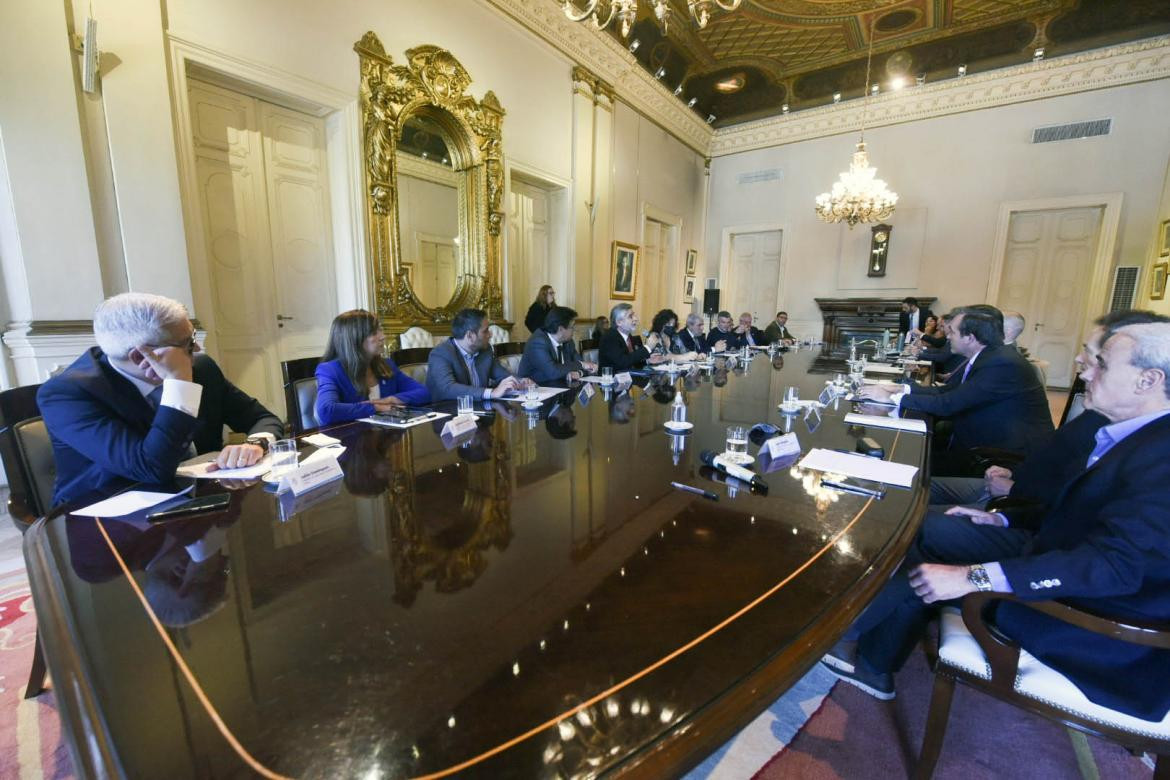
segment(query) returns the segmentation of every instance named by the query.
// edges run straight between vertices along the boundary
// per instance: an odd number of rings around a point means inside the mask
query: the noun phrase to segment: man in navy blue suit
[[[882,401],[893,400],[903,409],[916,410],[951,419],[954,431],[945,447],[936,448],[932,454],[932,476],[978,476],[980,471],[972,466],[971,447],[990,446],[1026,455],[1046,444],[1054,429],[1045,391],[1034,368],[1015,349],[1003,347],[1003,317],[996,308],[981,305],[957,308],[950,324],[950,344],[953,351],[966,357],[967,361],[956,379],[940,387],[909,386],[894,394],[887,386],[873,385],[862,388],[861,396]]]
[[[904,663],[929,619],[932,603],[956,599],[977,590],[1014,593],[1021,601],[1057,599],[1088,612],[1157,623],[1170,621],[1170,575],[1165,562],[1170,553],[1170,375],[1170,323],[1158,322],[1119,327],[1081,372],[1086,384],[1086,405],[1109,420],[1094,436],[1095,445],[1082,466],[1040,513],[1006,513],[1009,526],[1034,529],[1035,535],[1025,552],[989,562],[960,565],[924,563],[913,568],[903,586],[893,579],[888,587],[905,587],[905,599],[881,615],[863,614],[857,657],[851,671],[825,660],[837,675],[881,699],[894,698],[892,674]],[[1163,683],[1170,671],[1170,651],[1129,644],[1061,623],[1015,603],[1002,603],[994,618],[999,629],[1044,663],[1068,677],[1091,701],[1143,719],[1161,721],[1170,709],[1170,689]],[[1003,526],[1004,517],[972,509],[965,512],[975,522]]]
[[[527,341],[516,375],[538,382],[577,381],[585,374],[596,370],[595,364],[581,360],[573,344],[573,328],[577,315],[576,311],[568,307],[554,306],[549,311],[542,324]]]
[[[496,358],[491,348],[488,333],[489,321],[485,310],[468,308],[458,312],[452,322],[452,337],[432,349],[428,357],[427,387],[434,402],[455,400],[464,395],[470,395],[476,400],[490,400],[530,386],[533,382],[513,376]]]
[[[277,417],[228,381],[211,358],[201,355],[187,311],[181,303],[164,297],[141,293],[126,293],[104,301],[94,313],[94,335],[98,344],[41,387],[36,397],[52,442],[57,474],[53,505],[66,503],[91,492],[113,492],[134,482],[165,483],[172,479],[178,464],[194,452],[220,451],[215,464],[221,469],[251,465],[262,458],[268,442],[281,435],[284,428]],[[252,436],[247,443],[222,447],[223,425]]]

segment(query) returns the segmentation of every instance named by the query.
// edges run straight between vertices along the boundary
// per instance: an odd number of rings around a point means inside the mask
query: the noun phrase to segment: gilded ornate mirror
[[[452,54],[436,46],[422,46],[406,51],[407,65],[395,65],[374,33],[369,32],[354,46],[359,58],[366,212],[369,230],[370,279],[374,305],[390,337],[416,325],[442,335],[434,326],[447,324],[462,307],[484,308],[494,322],[504,319],[501,287],[501,202],[503,187],[501,144],[502,107],[490,90],[479,102],[465,92],[472,79]]]

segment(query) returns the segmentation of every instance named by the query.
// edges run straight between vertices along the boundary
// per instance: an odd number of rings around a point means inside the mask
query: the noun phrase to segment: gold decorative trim
[[[1162,36],[1137,43],[1110,47],[987,72],[872,97],[866,109],[859,100],[736,125],[716,131],[710,145],[710,155],[716,157],[857,131],[861,127],[862,113],[866,111],[866,126],[870,128],[926,119],[1070,94],[1131,84],[1170,77],[1170,36]]]
[[[424,327],[449,322],[460,309],[473,307],[485,309],[493,320],[503,319],[501,240],[503,177],[501,129],[504,110],[491,90],[479,102],[466,93],[472,77],[450,52],[428,44],[407,50],[405,66],[395,65],[375,33],[369,31],[353,46],[360,60],[360,105],[365,195],[374,303],[388,332],[394,334],[416,325]],[[465,257],[451,302],[434,309],[421,303],[402,268],[397,205],[397,176],[396,151],[402,124],[410,115],[424,115],[447,131],[453,169],[467,174],[467,196],[460,206],[461,235],[465,236]]]

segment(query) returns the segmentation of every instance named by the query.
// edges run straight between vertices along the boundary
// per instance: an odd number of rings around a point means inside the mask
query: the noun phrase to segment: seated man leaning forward
[[[1170,622],[1170,581],[1165,564],[1170,551],[1170,413],[1170,323],[1148,323],[1121,327],[1104,342],[1098,355],[1081,372],[1086,384],[1086,405],[1109,420],[1096,434],[1093,450],[1035,522],[1036,533],[1025,551],[968,565],[924,563],[893,577],[855,625],[858,642],[854,658],[842,658],[839,649],[822,660],[840,677],[882,700],[894,697],[892,673],[899,670],[923,634],[934,605],[978,590],[1012,593],[1023,603],[1000,602],[993,618],[999,630],[1039,660],[1069,678],[1091,701],[1147,721],[1162,721],[1170,710],[1170,686],[1165,686],[1170,650],[1128,643],[1088,631],[1028,609],[1026,602],[1055,599],[1089,613],[1157,624]],[[990,513],[964,510],[975,522],[995,524],[1001,520]],[[1012,515],[1011,526],[1030,524],[1030,518]]]
[[[365,310],[359,309],[340,313],[332,322],[327,349],[314,373],[319,387],[314,410],[319,425],[328,426],[368,417],[374,414],[388,412],[396,407],[429,404],[430,396],[425,387],[399,369],[391,359],[383,356],[385,337],[380,321],[375,315]]]
[[[200,354],[188,313],[183,304],[161,296],[127,292],[104,301],[94,313],[94,334],[98,344],[41,387],[36,397],[51,439],[57,471],[53,505],[65,504],[93,491],[111,493],[137,482],[161,484],[172,479],[179,463],[189,457],[192,443],[197,454],[220,450],[215,466],[226,469],[252,465],[262,458],[269,442],[283,434],[283,423],[257,401],[231,384],[210,357]],[[250,435],[247,443],[223,447],[223,425]]]
[[[595,364],[581,360],[573,342],[573,330],[577,314],[576,310],[566,307],[553,305],[546,315],[541,326],[535,331],[526,344],[517,372],[521,376],[539,383],[563,381],[579,381],[583,375],[597,370]]]
[[[467,308],[458,312],[452,322],[452,337],[432,349],[429,355],[426,385],[434,402],[454,400],[468,394],[477,400],[499,398],[510,392],[531,386],[533,382],[513,376],[496,358],[489,342],[487,313],[483,310]]]
[[[602,368],[611,367],[616,373],[641,368],[648,363],[657,364],[668,360],[665,355],[650,353],[658,344],[660,336],[651,332],[647,337],[645,345],[636,333],[638,317],[632,306],[626,303],[621,303],[614,306],[611,312],[612,327],[604,336],[599,346],[599,363]]]

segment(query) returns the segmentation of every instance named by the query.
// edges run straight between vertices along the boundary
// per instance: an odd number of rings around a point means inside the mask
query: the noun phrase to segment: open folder
[[[905,488],[911,487],[915,475],[919,469],[915,466],[891,462],[868,456],[820,448],[814,448],[797,464],[802,468],[843,475],[857,479],[872,481]]]

